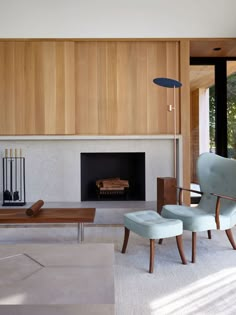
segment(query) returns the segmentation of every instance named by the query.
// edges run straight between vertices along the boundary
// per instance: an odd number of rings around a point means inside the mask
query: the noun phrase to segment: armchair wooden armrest
[[[216,197],[217,197],[215,213],[215,218],[217,229],[220,229],[220,221],[219,217],[220,213],[220,202],[221,198],[229,200],[234,201],[236,202],[236,198],[228,196],[216,194],[214,193],[209,193],[212,195]]]
[[[211,195],[221,198],[227,199],[232,201],[236,201],[236,198],[224,195],[214,194],[216,193],[211,193]]]
[[[189,189],[181,187],[177,187],[175,188],[179,189],[179,198],[178,196],[179,204],[182,205],[183,203],[183,191],[187,191],[196,193],[202,195],[203,195],[203,192],[191,189]]]

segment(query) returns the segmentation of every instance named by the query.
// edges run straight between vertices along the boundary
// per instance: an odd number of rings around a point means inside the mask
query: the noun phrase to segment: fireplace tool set
[[[3,159],[3,206],[22,206],[26,204],[25,195],[25,159],[22,155],[22,150],[15,149],[13,157],[13,149],[5,149],[5,156]]]

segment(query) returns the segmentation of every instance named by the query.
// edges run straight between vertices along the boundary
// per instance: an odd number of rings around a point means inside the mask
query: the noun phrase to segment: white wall
[[[54,201],[58,202],[67,201],[72,201],[76,202],[81,200],[80,161],[80,152],[145,152],[146,162],[145,170],[146,176],[146,201],[152,201],[156,200],[157,192],[156,177],[173,177],[173,137],[169,136],[154,136],[146,137],[142,136],[118,137],[87,137],[84,140],[79,137],[64,137],[60,137],[38,137],[33,137],[32,141],[30,137],[18,137],[20,140],[8,140],[7,137],[0,137],[0,157],[2,158],[6,149],[22,149],[22,154],[25,158],[26,180],[26,200],[31,202],[41,199],[45,201]],[[182,167],[181,163],[182,141],[178,135],[179,161],[178,167],[179,173],[179,183],[182,184]],[[2,198],[3,185],[2,180],[2,166],[0,169],[0,201]],[[45,138],[52,140],[42,140]],[[25,141],[24,138],[30,139]],[[14,139],[14,137],[9,138]]]
[[[142,38],[161,37],[165,38],[178,37],[235,37],[236,33],[236,20],[235,16],[236,8],[236,0],[172,0],[168,1],[162,0],[0,0],[0,38],[70,38]]]
[[[236,0],[180,0],[176,1],[152,0],[0,0],[0,38],[146,38],[221,37],[235,37],[236,31]],[[79,143],[67,141],[59,142],[35,142],[34,140],[21,143],[8,141],[1,142],[0,152],[4,152],[5,147],[17,147],[22,146],[26,153],[26,163],[27,201],[33,201],[41,198],[47,201],[75,201],[80,199],[79,153],[81,149],[85,151],[99,150],[97,142],[91,143],[92,149],[84,141],[82,148]],[[133,143],[134,147],[123,144],[119,150],[135,150],[147,152],[146,200],[156,200],[156,176],[172,176],[172,146],[170,142],[152,141],[148,144],[142,142]],[[106,150],[114,151],[118,150],[116,140],[111,147],[104,146]],[[145,147],[140,147],[141,143]],[[0,182],[0,192],[2,187]],[[180,172],[182,177],[182,168]]]

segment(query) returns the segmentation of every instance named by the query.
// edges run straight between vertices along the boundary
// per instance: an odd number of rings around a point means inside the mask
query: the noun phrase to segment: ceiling
[[[193,57],[236,57],[236,38],[232,39],[204,39],[198,40],[200,39],[194,39],[190,41],[190,56]],[[217,49],[220,48],[220,50],[215,50],[213,49]]]
[[[236,57],[236,39],[219,39],[221,40],[213,39],[205,39],[201,40],[191,40],[190,45],[190,56],[193,57]],[[192,91],[198,88],[207,88],[214,85],[214,66],[201,65],[199,66],[190,66],[190,87]],[[236,72],[236,60],[232,61],[228,61],[227,66],[227,76],[235,72]],[[214,50],[214,48],[222,48],[219,50]]]
[[[214,85],[214,77],[215,79],[214,72],[214,66],[207,66],[203,65],[205,66],[190,66],[190,90],[194,90],[198,88],[208,88]],[[227,75],[229,75],[236,72],[236,60],[234,61],[229,61],[227,65]]]

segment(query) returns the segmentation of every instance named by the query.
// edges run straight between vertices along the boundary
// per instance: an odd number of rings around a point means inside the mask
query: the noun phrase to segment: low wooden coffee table
[[[6,209],[0,209],[0,224],[30,224],[55,223],[53,224],[62,223],[78,223],[78,236],[77,238],[78,242],[82,242],[84,239],[84,223],[90,223],[94,222],[95,212],[96,208],[42,208],[39,214],[35,217],[30,217],[25,214],[26,209],[20,208],[22,209],[16,208],[8,208]]]

